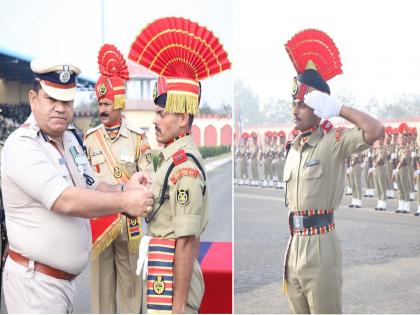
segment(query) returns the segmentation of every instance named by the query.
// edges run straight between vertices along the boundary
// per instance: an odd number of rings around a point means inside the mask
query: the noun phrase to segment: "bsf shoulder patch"
[[[336,130],[335,135],[336,141],[339,141],[341,138],[343,133],[346,128],[344,127],[338,127]]]
[[[178,189],[177,191],[176,198],[177,202],[183,206],[184,206],[188,205],[190,201],[190,197],[189,190],[187,189]]]
[[[189,176],[194,178],[197,177],[198,173],[198,169],[192,168],[183,168],[179,170],[171,177],[172,184],[176,184],[177,181],[184,176]]]

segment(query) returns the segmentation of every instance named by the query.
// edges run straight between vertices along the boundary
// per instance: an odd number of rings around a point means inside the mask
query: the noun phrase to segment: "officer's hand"
[[[314,109],[314,114],[319,117],[323,119],[327,119],[333,117],[339,116],[341,109],[343,105],[339,104],[336,100],[329,95],[319,91],[315,90],[305,95],[304,99],[304,103],[313,109]]]
[[[138,189],[142,190],[147,189],[151,186],[151,178],[149,174],[141,171],[142,172],[137,172],[132,175],[130,179],[127,183],[125,188],[128,190]]]
[[[121,212],[125,213],[128,217],[134,217],[145,216],[151,212],[153,204],[153,193],[149,191],[141,190],[132,190],[124,192],[124,205]]]

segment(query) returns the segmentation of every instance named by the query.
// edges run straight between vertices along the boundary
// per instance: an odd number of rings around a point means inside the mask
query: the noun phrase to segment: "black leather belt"
[[[332,213],[328,214],[308,216],[302,216],[296,215],[292,213],[289,217],[289,226],[295,230],[298,230],[310,228],[315,228],[329,225],[334,223],[334,218]]]

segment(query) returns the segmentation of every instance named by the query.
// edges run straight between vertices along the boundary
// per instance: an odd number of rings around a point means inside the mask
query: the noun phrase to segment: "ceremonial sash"
[[[122,232],[122,225],[119,213],[104,217],[90,219],[92,234],[92,254],[91,259],[93,260],[109,246]],[[105,140],[104,136],[100,128],[94,132],[93,136],[99,148],[105,156],[106,162],[111,172],[120,184],[125,184],[128,182],[129,178],[124,169],[121,168]],[[138,218],[136,219],[127,219],[127,227],[129,242],[129,253],[137,253],[141,236],[141,226]]]
[[[172,239],[168,239],[152,238],[149,243],[148,259],[147,292],[147,313],[152,314],[160,313],[161,314],[167,314],[172,313],[173,283],[173,277],[174,273],[173,270],[175,251],[176,240]]]

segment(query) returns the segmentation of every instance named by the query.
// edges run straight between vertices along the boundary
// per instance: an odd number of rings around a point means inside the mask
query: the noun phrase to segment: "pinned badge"
[[[70,80],[71,74],[70,70],[68,65],[63,65],[63,71],[60,72],[59,78],[61,83],[66,83]]]
[[[158,275],[156,278],[156,279],[153,284],[153,289],[156,294],[160,295],[164,293],[165,291],[165,283],[162,277],[163,276]]]
[[[117,166],[118,167],[114,167],[114,171],[113,173],[115,178],[120,178],[122,175],[122,170]]]

